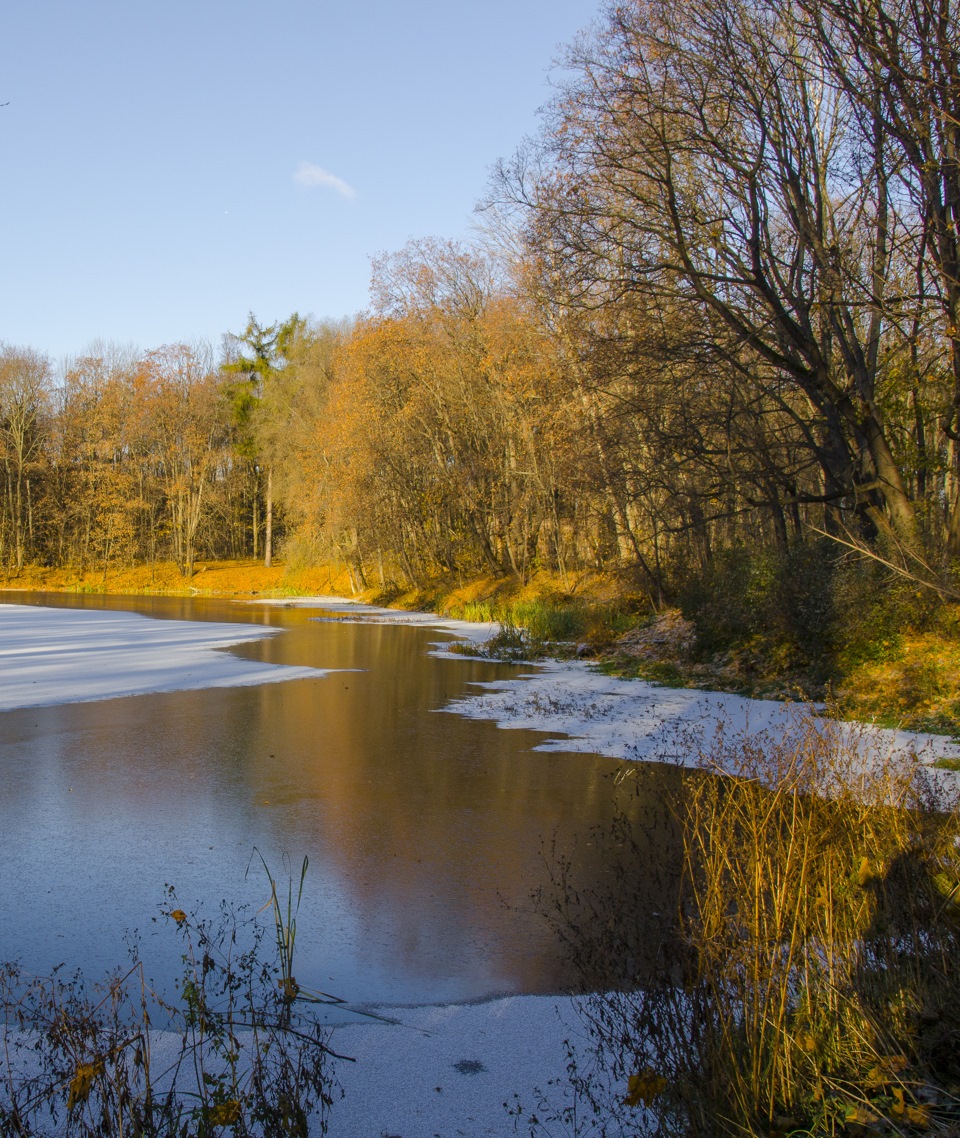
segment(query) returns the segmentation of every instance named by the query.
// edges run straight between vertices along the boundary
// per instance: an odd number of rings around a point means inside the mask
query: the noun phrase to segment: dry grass
[[[922,633],[905,636],[881,658],[860,662],[849,670],[834,692],[843,711],[852,718],[881,721],[917,730],[929,730],[954,734],[960,731],[960,642],[935,633]]]
[[[36,977],[9,963],[0,968],[0,1134],[14,1136],[64,1135],[79,1138],[212,1138],[227,1133],[246,1138],[301,1137],[326,1133],[330,1107],[338,1090],[328,1030],[288,996],[282,969],[262,951],[259,933],[224,909],[219,920],[203,922],[181,910],[171,889],[165,916],[181,938],[183,968],[173,996],[152,993],[135,945],[131,967],[101,983],[87,983],[80,975]]]
[[[259,596],[267,597],[326,594],[350,595],[349,579],[345,571],[337,566],[322,566],[314,568],[289,568],[280,562],[266,569],[261,562],[249,560],[198,562],[192,577],[184,578],[173,562],[161,562],[150,565],[116,566],[83,572],[71,567],[53,568],[27,567],[19,573],[6,575],[0,583],[0,587],[10,590],[41,590],[122,595],[163,595],[220,597]]]
[[[680,837],[683,867],[677,894],[675,932],[663,938],[658,982],[593,994],[582,1006],[589,1047],[570,1050],[571,1101],[567,1111],[530,1127],[530,1134],[703,1136],[956,1134],[960,1123],[960,855],[960,823],[954,803],[934,790],[911,757],[878,754],[865,763],[861,743],[846,729],[807,715],[785,734],[728,737],[722,730],[700,753],[701,772],[688,778],[672,812]],[[583,960],[601,923],[603,951],[610,953],[612,927],[627,959],[648,912],[617,899],[591,899],[592,926],[562,930],[569,941],[579,939]],[[618,833],[610,851],[641,881],[649,868],[629,860],[642,845]],[[555,912],[568,913],[564,897]]]

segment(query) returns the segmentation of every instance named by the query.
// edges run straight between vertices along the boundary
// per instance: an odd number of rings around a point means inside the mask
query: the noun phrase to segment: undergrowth
[[[623,1136],[652,1132],[664,1138],[956,1134],[960,1129],[960,825],[955,801],[922,773],[914,757],[880,753],[850,729],[804,713],[786,733],[732,734],[723,728],[698,751],[698,765],[668,809],[683,859],[669,926],[662,931],[657,967],[582,998],[580,1043],[573,1034],[567,1052],[566,1105],[514,1102],[515,1121],[532,1135]],[[600,959],[620,959],[628,970],[652,910],[644,892],[650,869],[639,858],[647,844],[622,821],[600,839],[621,868],[618,890],[600,895],[577,890],[575,867],[558,863],[547,915],[586,977]]]
[[[151,991],[136,945],[128,968],[97,984],[59,970],[48,976],[34,976],[13,962],[0,967],[0,1136],[68,1135],[80,1138],[208,1138],[227,1133],[244,1138],[268,1138],[326,1133],[330,1108],[339,1089],[332,1061],[328,1032],[300,1000],[292,969],[291,915],[282,909],[271,877],[276,944],[290,950],[278,960],[264,949],[261,926],[240,919],[225,905],[213,921],[187,915],[170,887],[162,918],[174,928],[182,944],[182,968],[173,997]]]

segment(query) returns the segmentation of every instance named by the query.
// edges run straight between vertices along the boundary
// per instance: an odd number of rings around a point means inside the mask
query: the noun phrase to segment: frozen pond
[[[124,931],[138,929],[158,978],[168,977],[180,951],[167,920],[154,921],[163,906],[165,882],[175,884],[181,908],[214,914],[221,899],[258,908],[269,895],[255,846],[280,877],[284,862],[311,858],[298,932],[298,979],[355,1001],[398,1004],[469,1000],[498,994],[552,992],[574,982],[553,937],[530,905],[531,892],[547,884],[543,841],[569,851],[584,883],[603,874],[589,832],[608,823],[616,805],[641,816],[680,776],[651,766],[623,792],[613,785],[618,762],[591,755],[532,751],[544,735],[436,712],[467,693],[470,683],[517,674],[507,666],[429,656],[430,645],[446,635],[430,627],[317,621],[310,606],[241,606],[227,601],[8,594],[3,602],[137,613],[162,620],[258,623],[281,631],[269,638],[212,650],[262,664],[321,670],[278,682],[148,694],[0,711],[0,861],[7,917],[0,925],[0,959],[20,958],[31,969],[44,970],[61,961],[94,974],[124,962]],[[1,687],[24,680],[10,668],[0,674]]]

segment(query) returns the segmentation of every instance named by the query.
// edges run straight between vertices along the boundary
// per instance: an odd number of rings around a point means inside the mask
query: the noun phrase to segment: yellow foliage
[[[239,1102],[234,1099],[208,1107],[205,1112],[208,1124],[215,1126],[228,1126],[233,1125],[239,1121],[241,1113],[241,1107]]]
[[[876,1113],[862,1106],[848,1105],[844,1112],[844,1118],[846,1122],[864,1126],[868,1126],[878,1122],[880,1119]]]
[[[937,891],[952,905],[957,907],[960,902],[960,883],[953,879],[945,873],[941,872],[932,876],[932,881]]]
[[[86,1102],[88,1098],[96,1078],[103,1074],[104,1068],[103,1060],[99,1058],[89,1063],[78,1064],[70,1085],[68,1100],[68,1111],[72,1111],[78,1106]]]
[[[663,1092],[667,1085],[667,1079],[651,1069],[647,1068],[630,1076],[628,1082],[628,1093],[624,1100],[625,1104],[631,1106],[645,1106],[653,1103],[656,1097]]]
[[[28,566],[21,573],[4,581],[4,587],[14,589],[40,589],[54,591],[133,595],[159,595],[204,596],[273,595],[286,592],[283,564],[276,564],[267,570],[259,561],[246,560],[197,562],[192,578],[183,578],[174,562],[127,566],[117,565],[80,572],[76,567],[51,568]]]
[[[860,886],[864,887],[877,878],[875,870],[868,858],[865,855],[861,860],[856,876],[857,881]]]
[[[888,1057],[869,1070],[864,1080],[864,1086],[870,1090],[876,1090],[888,1085],[901,1073],[906,1070],[909,1064],[905,1055],[895,1055]],[[893,1092],[895,1099],[898,1095],[902,1103],[903,1093],[900,1088],[896,1088]]]
[[[855,719],[893,721],[907,728],[944,730],[936,721],[951,722],[960,702],[960,640],[935,632],[906,634],[885,659],[863,661],[848,670],[834,693],[844,714]]]
[[[931,1110],[929,1106],[923,1104],[917,1105],[911,1105],[907,1104],[905,1108],[903,1118],[909,1125],[925,1128],[929,1127]]]

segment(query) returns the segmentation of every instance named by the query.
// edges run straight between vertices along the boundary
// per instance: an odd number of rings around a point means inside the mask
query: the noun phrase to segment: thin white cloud
[[[345,198],[352,199],[356,197],[356,191],[346,182],[337,176],[310,162],[302,161],[293,176],[294,180],[299,184],[308,188],[327,187],[334,189]]]

